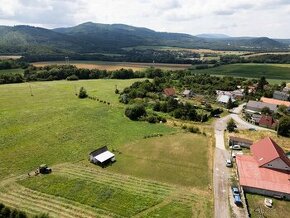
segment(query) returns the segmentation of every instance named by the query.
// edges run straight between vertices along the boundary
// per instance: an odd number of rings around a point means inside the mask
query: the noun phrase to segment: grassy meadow
[[[199,70],[193,70],[193,72],[198,73],[207,73],[213,75],[233,76],[234,77],[257,78],[261,78],[259,77],[265,76],[268,81],[272,83],[281,83],[282,81],[289,82],[290,82],[290,64],[233,64],[229,65],[225,65],[214,68]]]
[[[212,181],[211,177],[212,163],[209,157],[212,152],[212,141],[208,140],[211,134],[203,135],[184,133],[179,128],[175,128],[165,124],[151,124],[144,122],[133,122],[124,116],[124,110],[125,106],[118,101],[118,96],[114,93],[116,85],[121,90],[137,80],[84,80],[80,81],[63,81],[41,82],[0,85],[0,161],[0,201],[9,206],[23,210],[30,214],[48,213],[52,217],[152,217],[156,216],[177,217],[210,217],[213,212],[213,204],[212,193],[210,189]],[[105,168],[101,168],[88,162],[88,153],[104,144],[115,150],[117,162]],[[35,170],[41,163],[45,163],[52,167],[54,173],[44,176],[30,176],[26,174]],[[85,87],[90,95],[111,103],[110,105],[87,99],[79,99],[75,94],[81,86]],[[164,136],[144,139],[143,137],[158,133]],[[30,90],[31,85],[32,97]]]

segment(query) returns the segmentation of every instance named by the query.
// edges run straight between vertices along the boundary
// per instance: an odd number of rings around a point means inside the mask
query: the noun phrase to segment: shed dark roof
[[[103,146],[103,147],[97,149],[91,152],[89,155],[92,155],[94,157],[100,154],[106,152],[104,151],[108,151],[108,150],[107,146]]]
[[[230,138],[230,140],[241,142],[249,144],[253,144],[253,141],[246,139],[233,136],[228,137]]]

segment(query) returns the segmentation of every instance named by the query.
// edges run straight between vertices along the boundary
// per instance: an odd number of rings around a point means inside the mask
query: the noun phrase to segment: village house
[[[249,113],[250,114],[259,113],[263,110],[262,109],[266,107],[270,109],[271,112],[276,112],[278,108],[278,105],[276,104],[262,102],[250,100],[246,105],[245,108],[245,112]]]
[[[268,128],[273,129],[275,129],[277,125],[277,123],[273,118],[272,116],[266,115],[262,115],[259,121],[259,126]]]
[[[163,91],[163,93],[166,94],[164,95],[168,97],[172,97],[176,96],[176,93],[174,88],[165,88]]]
[[[284,101],[271,98],[262,97],[260,100],[262,100],[260,101],[266,103],[270,104],[279,105],[277,106],[283,105],[289,108],[290,106],[290,102],[288,101]]]
[[[188,89],[184,90],[184,92],[182,94],[183,97],[190,98],[194,96],[194,94],[192,90],[189,90]]]
[[[290,99],[290,94],[283,92],[278,91],[274,91],[273,96],[274,99],[285,101],[289,101]]]
[[[227,95],[220,95],[217,97],[217,101],[218,103],[227,104],[230,100],[230,98],[232,102],[233,102],[237,101],[231,96]]]
[[[285,86],[287,87],[284,87],[282,91],[285,93],[289,93],[290,91],[290,87],[289,86]]]
[[[271,138],[267,137],[255,143],[251,146],[251,150],[252,156],[248,155],[237,155],[236,160],[240,186],[242,187],[245,192],[258,194],[290,200],[290,161],[281,147],[274,142]]]

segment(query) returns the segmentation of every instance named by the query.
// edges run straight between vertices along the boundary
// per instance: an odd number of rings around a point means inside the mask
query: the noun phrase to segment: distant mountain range
[[[0,26],[0,54],[31,54],[35,55],[52,54],[83,54],[106,53],[122,53],[126,47],[147,46],[169,46],[187,48],[201,48],[208,49],[231,50],[268,51],[284,51],[290,49],[290,40],[286,39],[272,39],[265,37],[232,37],[221,34],[202,34],[197,36],[193,36],[188,34],[157,32],[146,28],[142,28],[119,24],[113,24],[111,25],[88,22],[73,27],[65,28],[48,29],[29,26]]]
[[[198,34],[200,35],[196,35],[196,37],[203,38],[220,39],[224,39],[231,38],[230,36],[223,34]]]

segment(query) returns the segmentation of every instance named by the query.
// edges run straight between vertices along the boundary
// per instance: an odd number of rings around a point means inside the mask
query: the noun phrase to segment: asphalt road
[[[242,111],[244,105],[240,105],[239,107],[235,108],[231,111],[231,114],[225,117],[221,118],[216,121],[214,126],[215,132],[215,139],[216,143],[214,163],[214,169],[213,178],[214,188],[215,210],[215,218],[227,218],[231,217],[230,212],[230,207],[229,209],[230,204],[229,199],[231,199],[230,184],[229,180],[230,178],[230,169],[226,167],[226,160],[230,158],[230,153],[226,150],[225,146],[224,131],[229,120],[231,117],[236,122],[238,129],[246,129],[253,128],[257,130],[265,130],[269,131],[270,130],[248,123],[239,117],[239,115]],[[239,217],[246,217],[246,213],[245,209],[238,208],[233,203],[232,207],[233,209],[233,213]]]

